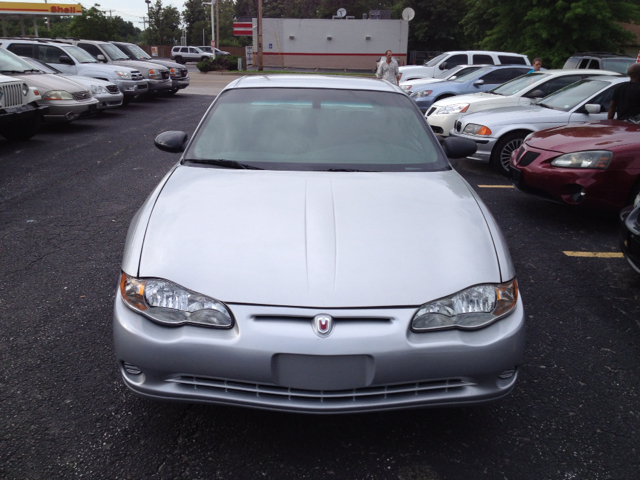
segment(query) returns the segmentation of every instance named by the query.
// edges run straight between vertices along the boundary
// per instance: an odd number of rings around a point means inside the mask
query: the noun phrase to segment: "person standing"
[[[538,72],[541,70],[546,70],[542,68],[542,60],[538,57],[537,57],[533,59],[533,69],[527,73]]]
[[[377,78],[380,78],[389,82],[397,86],[401,77],[398,64],[396,60],[392,58],[392,51],[387,49],[386,53],[386,57],[379,65],[376,74]]]
[[[630,81],[619,84],[615,88],[608,112],[608,119],[613,119],[615,115],[618,120],[627,120],[635,116],[640,114],[640,63],[635,63],[628,66],[627,73],[630,77]]]

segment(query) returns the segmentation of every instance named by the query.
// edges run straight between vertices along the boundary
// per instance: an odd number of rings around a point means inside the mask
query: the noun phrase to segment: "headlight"
[[[170,76],[174,77],[176,76],[178,72],[176,72],[175,68],[170,68]]]
[[[411,324],[412,330],[418,332],[456,328],[464,330],[470,330],[484,327],[503,317],[512,311],[517,304],[518,292],[517,281],[515,280],[500,284],[489,284],[474,286],[450,296],[422,305],[413,318]]]
[[[29,88],[27,84],[22,84],[22,90],[23,96],[27,96],[29,92]]]
[[[609,151],[585,151],[583,152],[575,152],[559,156],[553,160],[552,159],[551,165],[558,167],[572,168],[605,169],[609,166],[613,153]]]
[[[452,104],[454,105],[449,105],[442,107],[438,110],[437,110],[436,114],[444,114],[465,113],[468,109],[470,105],[471,104]]]
[[[401,85],[401,88],[408,91],[409,90],[411,89],[411,85]]]
[[[149,78],[154,79],[160,78],[161,76],[161,74],[160,73],[155,71],[156,70],[151,69],[150,71],[149,69]]]
[[[430,90],[424,90],[416,92],[415,92],[410,95],[415,98],[419,98],[428,96],[433,92]]]
[[[116,71],[115,73],[121,77],[123,79],[129,80],[132,78],[130,72]]]
[[[69,92],[65,91],[57,91],[53,90],[55,91],[50,91],[45,93],[43,96],[43,100],[73,100],[73,97]]]
[[[91,91],[95,94],[106,93],[108,93],[106,89],[102,86],[95,85],[91,85],[90,87]]]
[[[491,130],[487,127],[482,125],[474,124],[467,124],[464,129],[464,133],[475,135],[491,135]]]
[[[159,323],[170,326],[193,325],[223,328],[231,328],[234,322],[231,312],[224,304],[210,297],[191,291],[171,282],[161,279],[138,279],[122,273],[120,285],[120,292],[126,304],[134,310]]]

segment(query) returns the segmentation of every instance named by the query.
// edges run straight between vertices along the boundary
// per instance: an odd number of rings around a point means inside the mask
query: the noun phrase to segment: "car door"
[[[569,123],[573,123],[594,122],[607,119],[608,111],[616,85],[612,85],[612,86],[590,98],[590,99],[584,102],[572,112],[569,119]],[[584,107],[588,104],[593,104],[600,105],[600,113],[594,114],[589,114]]]
[[[199,61],[200,59],[200,55],[198,51],[194,48],[191,47],[187,50],[189,50],[189,59],[192,61]]]
[[[38,58],[39,60],[50,65],[66,74],[77,74],[77,68],[74,59],[61,49],[52,45],[37,45]],[[73,65],[62,63],[60,59],[63,56],[70,58],[73,63]]]
[[[494,60],[492,56],[491,55],[483,54],[473,54],[472,57],[472,64],[476,65],[480,65],[484,64],[489,65],[494,65]]]
[[[77,46],[83,49],[93,56],[97,59],[98,55],[102,55],[105,59],[105,61],[108,61],[108,57],[95,45],[87,43],[78,43]]]

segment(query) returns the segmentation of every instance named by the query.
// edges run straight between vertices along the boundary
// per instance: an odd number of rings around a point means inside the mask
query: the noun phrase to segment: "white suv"
[[[191,46],[173,46],[171,53],[171,59],[178,63],[183,64],[187,62],[198,62],[206,60],[215,57],[212,53],[205,52],[201,50],[197,47]]]
[[[39,131],[42,119],[42,115],[48,112],[49,106],[38,106],[36,101],[41,99],[39,92],[22,81],[0,74],[0,135],[8,140],[27,140]]]
[[[479,51],[453,51],[446,52],[432,59],[423,65],[418,66],[414,65],[400,67],[401,81],[404,82],[420,78],[432,78],[442,71],[447,70],[459,65],[473,65],[477,64],[494,65],[508,64],[513,65],[531,65],[527,55],[505,52]]]

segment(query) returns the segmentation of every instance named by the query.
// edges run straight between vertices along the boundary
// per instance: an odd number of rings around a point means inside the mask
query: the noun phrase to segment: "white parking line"
[[[573,257],[581,257],[602,258],[623,258],[623,254],[618,252],[592,252],[562,251],[565,255]]]
[[[479,188],[516,188],[512,185],[478,185]]]

